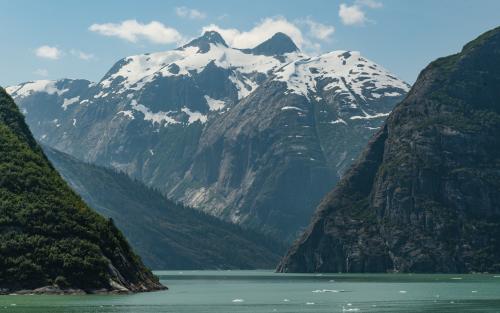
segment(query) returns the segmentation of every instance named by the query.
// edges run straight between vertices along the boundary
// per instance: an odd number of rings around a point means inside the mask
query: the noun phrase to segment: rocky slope
[[[413,272],[500,272],[500,136],[500,27],[482,35],[466,45],[460,53],[436,60],[423,70],[407,97],[394,110],[381,130],[377,132],[362,155],[330,194],[321,203],[308,229],[293,246],[277,268],[280,272],[383,272],[390,271]]]
[[[32,136],[21,114],[10,96],[0,87],[0,281],[0,293],[51,286],[57,289],[83,290],[88,292],[103,291],[147,291],[163,289],[157,278],[147,269],[133,252],[124,238],[111,220],[106,220],[90,209],[66,184],[52,166]]]
[[[138,181],[131,180],[127,175],[105,168],[85,163],[52,148],[44,147],[45,153],[56,169],[70,185],[91,207],[104,216],[112,219],[148,267],[162,270],[185,269],[260,269],[273,268],[285,250],[285,246],[255,232],[249,231],[231,223],[225,222],[196,210],[172,202],[155,190],[148,188]]]
[[[86,161],[115,168],[159,189],[167,195],[188,205],[241,224],[266,230],[281,238],[292,238],[309,217],[320,198],[331,188],[395,105],[407,92],[408,86],[381,67],[361,56],[358,52],[338,51],[311,58],[301,53],[289,37],[280,33],[252,49],[236,49],[228,46],[217,32],[208,32],[176,50],[127,57],[115,64],[98,84],[80,80],[36,81],[9,87],[8,92],[18,101],[36,138],[43,143]]]

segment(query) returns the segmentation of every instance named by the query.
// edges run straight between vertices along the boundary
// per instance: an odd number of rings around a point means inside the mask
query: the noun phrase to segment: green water
[[[493,312],[500,313],[500,275],[421,275],[391,274],[372,275],[342,274],[305,275],[301,274],[276,274],[269,271],[160,271],[156,273],[171,290],[159,292],[130,295],[95,296],[0,296],[0,312],[57,313],[61,312],[80,313],[102,313],[107,312],[168,313],[220,313],[309,312],[313,313],[330,312],[443,312]]]

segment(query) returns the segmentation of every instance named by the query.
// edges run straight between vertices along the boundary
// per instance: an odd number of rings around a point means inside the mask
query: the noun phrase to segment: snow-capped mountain
[[[207,31],[204,35],[175,50],[127,57],[117,62],[98,84],[82,80],[36,81],[6,88],[23,110],[34,134],[42,142],[84,160],[120,169],[163,191],[168,195],[185,203],[235,222],[267,230],[282,238],[291,238],[307,221],[318,200],[330,189],[394,106],[408,91],[409,86],[378,65],[361,56],[358,52],[336,51],[313,57],[303,54],[288,36],[278,33],[253,49],[230,48],[218,33]]]

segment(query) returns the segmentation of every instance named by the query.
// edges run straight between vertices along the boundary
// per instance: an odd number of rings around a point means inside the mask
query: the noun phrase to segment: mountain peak
[[[182,48],[191,47],[196,47],[200,48],[198,52],[204,53],[208,52],[210,48],[210,44],[222,45],[223,46],[227,47],[227,45],[225,41],[219,33],[215,31],[205,31],[202,36],[199,37],[194,39],[187,44],[182,47]]]
[[[254,54],[258,54],[270,56],[279,55],[292,52],[299,51],[298,47],[295,44],[291,38],[287,35],[281,32],[277,32],[270,38],[252,49],[249,49],[250,52]]]

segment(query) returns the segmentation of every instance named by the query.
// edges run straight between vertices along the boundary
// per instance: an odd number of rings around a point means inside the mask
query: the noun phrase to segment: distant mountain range
[[[230,48],[217,32],[208,32],[175,50],[127,57],[117,62],[97,84],[82,80],[34,81],[6,88],[20,106],[33,133],[40,142],[83,160],[123,171],[162,192],[169,197],[218,217],[272,234],[280,239],[291,240],[306,224],[319,200],[331,189],[394,107],[407,93],[409,86],[383,68],[353,51],[336,51],[313,57],[303,54],[288,36],[278,33],[253,49]]]
[[[275,267],[285,250],[284,245],[253,231],[245,230],[238,226],[170,201],[158,192],[145,186],[138,181],[133,181],[125,174],[101,167],[85,163],[52,148],[44,147],[45,153],[56,169],[77,193],[93,208],[104,216],[113,219],[114,223],[120,228],[134,249],[142,258],[148,267],[155,269],[267,269]]]
[[[406,98],[395,108],[382,128],[376,133],[361,156],[329,195],[323,199],[307,231],[298,239],[277,269],[283,272],[431,272],[446,273],[469,272],[500,272],[500,27],[485,33],[463,47],[462,52],[435,60],[423,70]]]

